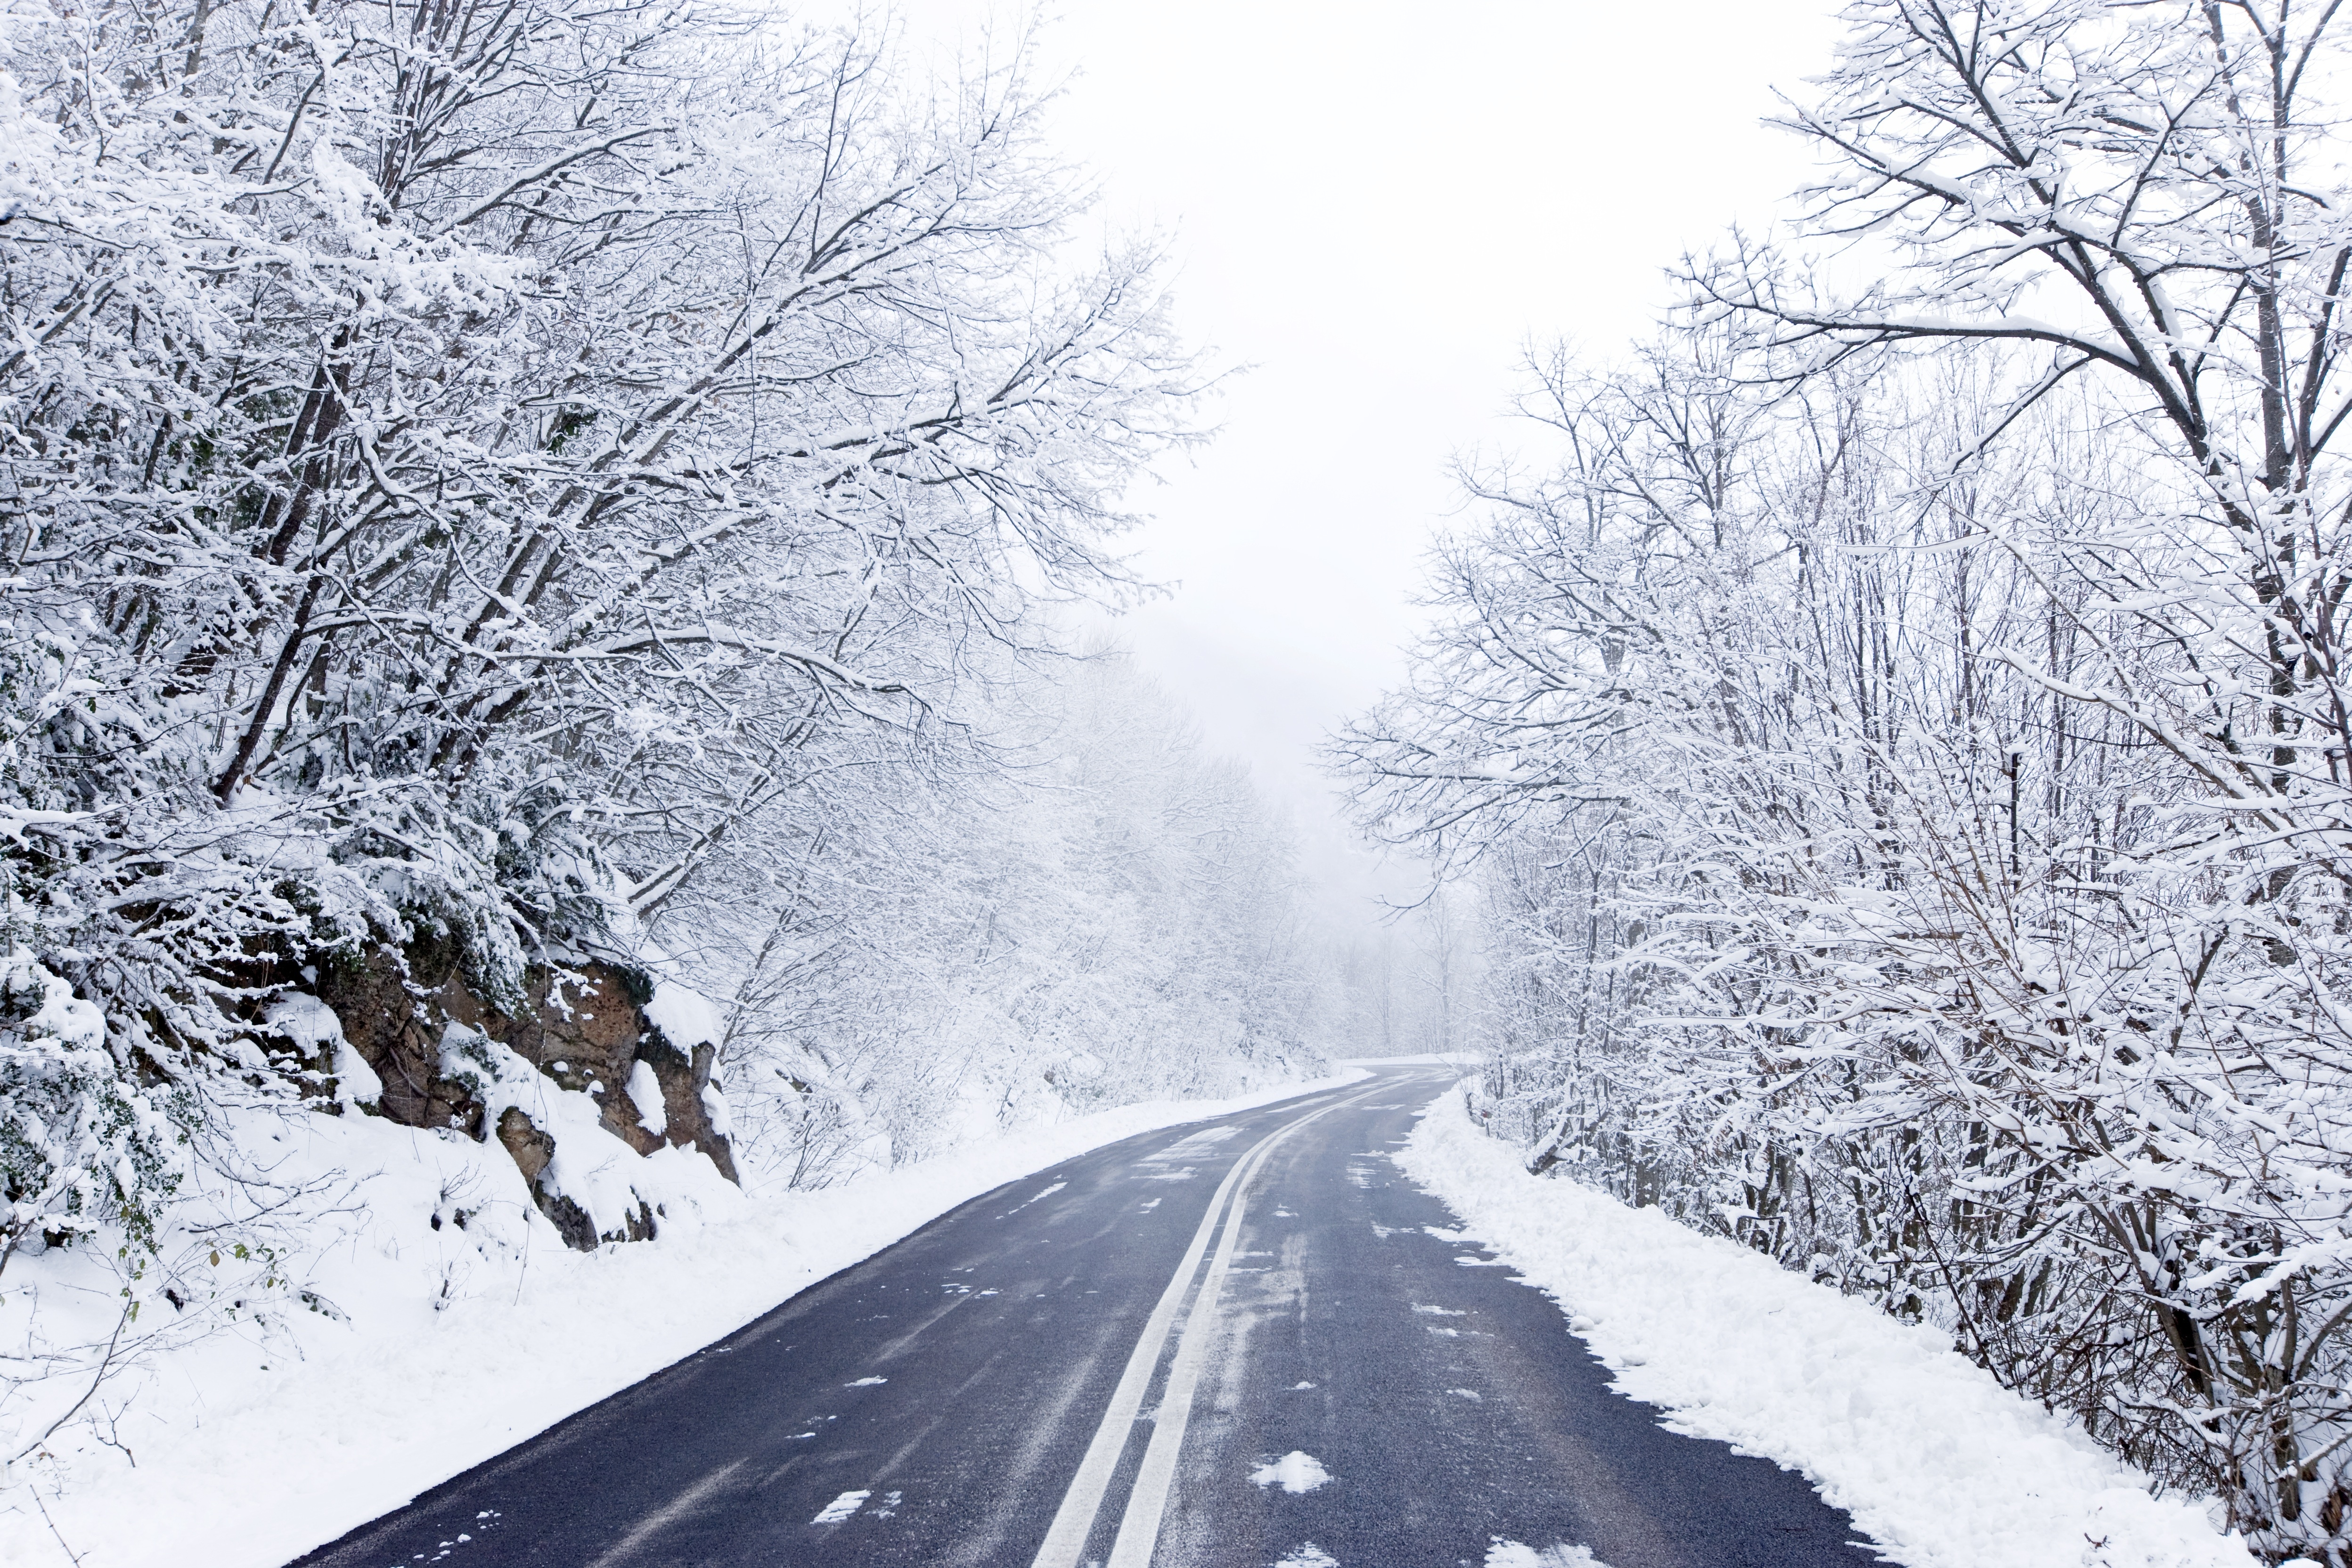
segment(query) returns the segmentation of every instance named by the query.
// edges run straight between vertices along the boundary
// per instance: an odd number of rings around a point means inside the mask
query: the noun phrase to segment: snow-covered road
[[[1847,1521],[1791,1471],[1663,1429],[1652,1412],[1606,1391],[1606,1373],[1566,1332],[1557,1307],[1446,1234],[1453,1215],[1402,1175],[1391,1157],[1450,1073],[1404,1068],[1356,1086],[1109,1146],[964,1205],[874,1258],[806,1291],[741,1331],[304,1560],[321,1568],[391,1568],[395,1563],[631,1565],[821,1563],[1224,1565],[1573,1563],[1593,1559],[1615,1568],[1861,1563]]]
[[[1462,1118],[1445,1068],[1405,1065],[1362,1081],[1148,1134],[1064,1160],[965,1205],[709,1348],[303,1560],[303,1568],[539,1564],[574,1568],[895,1563],[1061,1568],[1802,1568],[1888,1560],[1925,1568],[2252,1568],[2188,1503],[2147,1499],[2131,1474],[1935,1342],[1748,1254],[1563,1183],[1536,1181]]]

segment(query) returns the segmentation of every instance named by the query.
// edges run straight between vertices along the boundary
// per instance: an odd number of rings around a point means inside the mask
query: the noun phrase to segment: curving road
[[[1658,1426],[1654,1412],[1614,1394],[1550,1301],[1446,1233],[1453,1216],[1402,1177],[1387,1157],[1449,1075],[1385,1068],[1370,1081],[1116,1144],[973,1201],[698,1353],[301,1560],[300,1567],[782,1568],[839,1564],[1003,1565],[1007,1568],[1813,1568],[1873,1561],[1848,1521],[1790,1471]]]

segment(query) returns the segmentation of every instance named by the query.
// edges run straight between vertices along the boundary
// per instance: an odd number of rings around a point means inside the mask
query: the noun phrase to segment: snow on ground
[[[1482,1243],[1567,1310],[1573,1330],[1614,1373],[1619,1391],[1667,1411],[1672,1430],[1726,1442],[1801,1471],[1895,1561],[1911,1568],[2249,1568],[2254,1560],[2235,1537],[2219,1536],[2197,1503],[2148,1496],[2146,1478],[2101,1450],[2077,1429],[2003,1389],[1934,1330],[1906,1326],[1731,1242],[1688,1230],[1655,1209],[1634,1209],[1591,1188],[1527,1174],[1511,1149],[1475,1128],[1458,1094],[1447,1094],[1421,1120],[1398,1162],[1406,1173],[1454,1211],[1464,1228],[1444,1240]],[[1516,1542],[1498,1542],[1495,1568],[1557,1561]]]
[[[116,1429],[136,1458],[89,1446],[0,1472],[0,1564],[78,1564],[82,1568],[274,1568],[738,1329],[808,1286],[863,1259],[972,1197],[1114,1141],[1365,1078],[1360,1071],[1227,1100],[1139,1103],[967,1145],[934,1159],[827,1190],[746,1198],[687,1151],[664,1151],[682,1167],[658,1239],[579,1254],[561,1246],[502,1149],[360,1117],[291,1116],[256,1140],[281,1152],[281,1168],[336,1173],[345,1201],[305,1227],[311,1248],[299,1298],[320,1305],[268,1316],[230,1311],[221,1331],[172,1348],[140,1373],[139,1400]],[[72,1279],[58,1277],[44,1310],[69,1315]],[[79,1293],[100,1299],[95,1273]]]

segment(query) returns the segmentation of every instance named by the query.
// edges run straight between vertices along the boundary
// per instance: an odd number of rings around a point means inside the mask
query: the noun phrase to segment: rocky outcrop
[[[497,1129],[499,1141],[515,1161],[526,1181],[535,1184],[552,1160],[555,1145],[551,1135],[539,1129],[519,1107],[508,1107],[501,1115]]]
[[[465,1081],[444,1075],[441,1045],[450,1024],[463,1025],[506,1047],[565,1089],[587,1093],[599,1108],[599,1125],[642,1156],[671,1145],[699,1150],[731,1181],[739,1180],[729,1140],[714,1126],[707,1090],[716,1053],[707,1043],[683,1049],[670,1042],[645,1013],[654,987],[642,972],[600,961],[528,972],[521,1004],[509,1011],[491,1005],[469,984],[453,949],[427,939],[401,949],[384,945],[317,971],[316,992],[341,1024],[344,1040],[383,1082],[378,1106],[384,1117],[410,1127],[457,1129],[479,1141],[495,1137],[515,1160],[543,1211],[573,1246],[593,1248],[600,1239],[643,1239],[656,1229],[651,1208],[631,1217],[625,1234],[599,1235],[584,1212],[544,1181],[555,1152],[555,1138],[511,1105],[489,1127],[483,1106]],[[641,1103],[647,1072],[659,1091],[659,1114]]]

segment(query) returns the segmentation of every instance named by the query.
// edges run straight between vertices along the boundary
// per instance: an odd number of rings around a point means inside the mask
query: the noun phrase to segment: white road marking
[[[830,1524],[841,1522],[852,1517],[871,1495],[871,1490],[852,1490],[840,1494],[811,1521],[811,1524]]]
[[[697,1505],[726,1481],[745,1461],[740,1460],[715,1472],[683,1491],[667,1505],[643,1519],[611,1547],[583,1568],[601,1568],[627,1557],[637,1546]]]
[[[1033,1563],[1033,1568],[1076,1568],[1115,1468],[1141,1407],[1141,1402],[1179,1308],[1224,1205],[1249,1164],[1246,1153],[1234,1167],[1213,1195],[1173,1275],[1139,1339],[1100,1423]],[[1259,1149],[1280,1134],[1285,1127],[1260,1142]]]
[[[1214,1337],[1218,1296],[1236,1247],[1245,1207],[1246,1187],[1276,1143],[1302,1126],[1351,1101],[1342,1100],[1286,1125],[1251,1150],[1235,1170],[1242,1178],[1226,1213],[1226,1222],[1214,1256],[1189,1314],[1171,1366],[1159,1419],[1134,1481],[1107,1568],[1150,1568],[1208,1342]]]
[[[1121,1453],[1126,1447],[1174,1320],[1228,1200],[1252,1167],[1253,1159],[1293,1130],[1348,1101],[1338,1100],[1284,1125],[1266,1136],[1235,1163],[1214,1194],[1170,1282],[1140,1334],[1102,1419],[1061,1502],[1031,1568],[1076,1568]],[[1154,1446],[1168,1426],[1156,1425]],[[1154,1510],[1153,1528],[1156,1535],[1158,1509]]]
[[[885,1376],[870,1375],[843,1385],[846,1387],[857,1387],[879,1385],[888,1382]]]

